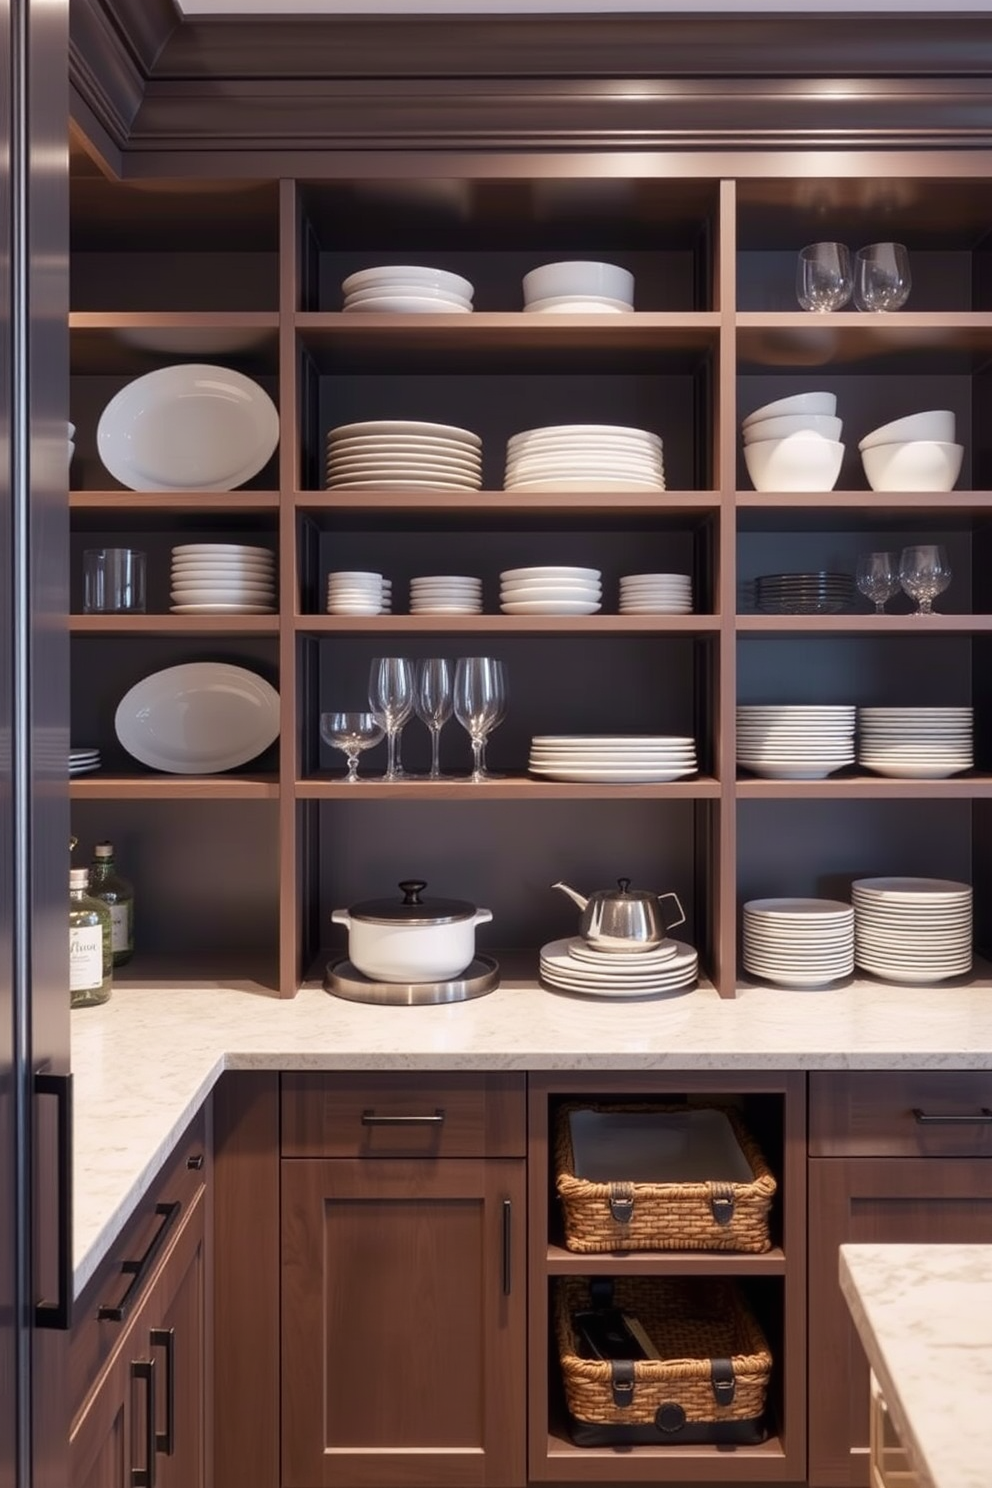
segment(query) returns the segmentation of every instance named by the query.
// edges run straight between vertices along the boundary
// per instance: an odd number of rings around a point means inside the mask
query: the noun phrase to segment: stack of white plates
[[[441,575],[416,577],[410,580],[410,613],[444,613],[478,614],[482,612],[482,580],[474,576]]]
[[[774,574],[759,576],[754,580],[756,608],[766,613],[819,614],[841,613],[853,604],[855,590],[853,580],[849,574],[820,571],[809,573]]]
[[[100,750],[94,747],[71,747],[69,753],[69,773],[70,777],[92,772],[99,769],[101,765]]]
[[[523,431],[508,440],[504,489],[538,492],[544,490],[582,491],[665,490],[662,439],[652,432],[620,426],[592,424],[553,426]]]
[[[503,571],[501,575],[500,608],[504,613],[524,615],[533,614],[583,615],[599,612],[601,606],[602,589],[600,571],[596,569],[565,566],[538,566]]]
[[[740,705],[737,709],[737,764],[756,774],[769,779],[798,780],[821,779],[854,761],[855,706],[851,705]]]
[[[972,965],[972,886],[962,882],[910,877],[856,879],[851,887],[855,918],[856,965],[883,978],[898,982],[922,984],[968,973]]]
[[[858,762],[878,774],[894,778],[941,779],[973,767],[973,708],[951,707],[862,708],[858,710],[859,733]]]
[[[268,548],[232,543],[192,543],[172,547],[170,610],[178,614],[256,614],[272,612],[275,606],[275,554]]]
[[[698,955],[695,949],[683,942],[668,939],[650,950],[632,953],[595,951],[580,936],[546,943],[540,951],[540,978],[549,988],[590,996],[636,998],[689,989],[696,985],[698,974]]]
[[[668,782],[696,773],[697,767],[695,741],[692,737],[670,736],[601,736],[567,735],[563,736],[535,736],[532,740],[528,767],[531,774],[542,778],[576,782],[607,783]]]
[[[620,578],[620,613],[643,613],[674,614],[691,613],[693,608],[691,576],[679,574],[647,573],[624,576]]]
[[[756,978],[787,986],[817,987],[851,975],[854,967],[854,909],[841,901],[813,898],[770,898],[746,902],[743,911],[743,962],[745,970]]]
[[[344,312],[375,313],[466,313],[472,311],[473,284],[461,276],[447,271],[425,266],[400,265],[368,268],[350,275],[342,283]]]
[[[326,485],[327,489],[382,490],[478,490],[481,486],[481,438],[473,432],[456,427],[418,421],[382,420],[340,426],[329,431],[326,446]]]
[[[391,607],[391,582],[378,573],[361,571],[335,571],[328,574],[326,606],[327,613],[345,615],[373,615],[390,612]]]

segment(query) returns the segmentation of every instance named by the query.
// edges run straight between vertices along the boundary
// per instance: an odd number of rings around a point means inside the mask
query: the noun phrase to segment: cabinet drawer
[[[525,1084],[523,1075],[492,1075],[430,1072],[422,1075],[385,1073],[293,1073],[282,1076],[282,1153],[288,1157],[453,1157],[522,1156],[525,1152]]]
[[[992,1157],[992,1073],[984,1072],[811,1073],[809,1103],[809,1154],[819,1157],[848,1156],[915,1157],[928,1156]]]

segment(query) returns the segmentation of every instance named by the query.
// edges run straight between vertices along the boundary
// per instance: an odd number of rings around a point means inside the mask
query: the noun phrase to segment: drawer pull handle
[[[942,1124],[951,1125],[992,1124],[992,1109],[983,1106],[977,1113],[940,1114],[930,1114],[919,1108],[911,1108],[915,1120],[918,1124],[933,1125]]]
[[[158,1203],[155,1207],[155,1213],[162,1217],[162,1222],[142,1256],[135,1260],[125,1260],[121,1266],[121,1272],[133,1278],[119,1304],[102,1304],[98,1310],[98,1318],[103,1321],[121,1322],[126,1318],[141,1292],[145,1279],[165,1241],[170,1230],[181,1210],[180,1201],[169,1203]]]
[[[160,1347],[164,1349],[165,1367],[166,1422],[164,1432],[155,1432],[155,1446],[156,1452],[169,1456],[173,1455],[175,1447],[175,1329],[152,1328],[149,1334],[151,1348]]]
[[[505,1197],[502,1201],[502,1291],[504,1296],[510,1296],[512,1289],[512,1201]]]
[[[440,1126],[445,1121],[445,1112],[443,1108],[436,1108],[434,1114],[408,1115],[377,1115],[373,1109],[367,1109],[362,1112],[361,1121],[364,1126],[394,1126],[425,1125]]]
[[[155,1395],[154,1370],[154,1360],[132,1360],[131,1367],[132,1379],[144,1381],[146,1389],[145,1442],[145,1466],[140,1468],[131,1466],[131,1488],[155,1488],[156,1472]]]
[[[193,1171],[199,1171],[203,1169],[204,1165],[204,1155],[198,1153],[188,1157],[186,1164],[187,1169]]]

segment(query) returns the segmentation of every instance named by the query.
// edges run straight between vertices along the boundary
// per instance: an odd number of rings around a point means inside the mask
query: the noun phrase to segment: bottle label
[[[75,927],[70,930],[70,944],[69,967],[70,992],[78,992],[99,988],[104,981],[103,962],[103,933],[101,925]]]
[[[129,902],[108,905],[110,910],[112,931],[112,953],[132,950],[131,911],[131,906]]]

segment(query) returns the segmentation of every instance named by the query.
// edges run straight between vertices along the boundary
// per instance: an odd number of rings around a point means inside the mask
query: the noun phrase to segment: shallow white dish
[[[279,438],[279,415],[271,398],[257,382],[227,368],[192,362],[158,369],[127,384],[106,406],[97,425],[97,449],[102,462],[113,477],[134,491],[183,490],[223,491],[237,488],[263,468],[274,452]]]
[[[642,748],[650,746],[666,747],[683,745],[695,747],[695,739],[689,736],[618,735],[571,735],[533,736],[532,743],[536,745],[572,747],[604,746],[614,748]]]
[[[380,491],[396,490],[474,490],[479,488],[480,480],[462,480],[423,478],[397,478],[367,479],[348,477],[335,477],[327,480],[325,489]]]
[[[342,281],[342,291],[346,294],[359,291],[368,286],[400,282],[409,284],[420,283],[438,287],[468,298],[474,295],[474,287],[472,282],[452,271],[425,265],[414,265],[403,264],[374,266],[353,272]]]
[[[471,313],[472,306],[459,301],[438,297],[431,298],[412,294],[384,294],[357,302],[347,300],[342,307],[342,313],[393,313],[462,314]]]
[[[743,429],[763,419],[800,413],[821,414],[832,416],[836,413],[837,399],[834,393],[820,391],[815,391],[791,395],[775,400],[754,410],[741,420]]]
[[[468,452],[462,457],[455,453],[432,453],[399,455],[383,454],[340,457],[329,457],[325,464],[325,474],[332,475],[369,471],[391,474],[407,471],[417,474],[434,473],[450,470],[458,474],[475,475],[481,470],[480,462]]]
[[[473,432],[459,427],[424,421],[404,420],[382,420],[359,422],[338,426],[329,431],[328,440],[337,440],[349,437],[387,435],[420,436],[451,441],[478,449],[482,444],[481,437]]]
[[[185,614],[221,615],[228,614],[258,614],[275,613],[273,605],[245,603],[210,603],[174,604],[170,606],[170,613]]]
[[[185,774],[216,773],[252,761],[275,741],[279,732],[279,695],[267,681],[251,670],[226,663],[198,662],[170,667],[147,676],[134,685],[119,702],[115,715],[115,732],[124,749],[143,764],[166,772]]]
[[[524,305],[525,313],[560,313],[591,314],[606,313],[630,313],[633,309],[633,304],[628,301],[596,296],[557,296],[530,301]]]
[[[602,477],[585,477],[565,479],[529,479],[504,482],[504,489],[525,492],[532,491],[536,492],[556,490],[564,492],[618,492],[638,490],[652,490],[661,491],[665,489],[664,481],[657,480],[644,480],[635,478],[613,479]]]
[[[565,941],[550,943],[542,948],[542,955],[550,953],[552,946],[564,946],[569,960],[577,959],[590,965],[608,969],[615,965],[623,968],[641,966],[647,969],[669,962],[677,953],[677,945],[674,940],[668,939],[648,949],[634,952],[606,951],[598,948],[577,935]]]
[[[383,455],[393,457],[411,455],[421,457],[432,454],[440,454],[447,457],[477,463],[481,460],[480,449],[465,440],[452,437],[407,434],[395,435],[380,433],[373,435],[337,437],[332,430],[327,437],[325,449],[327,458],[364,457]]]
[[[275,560],[272,548],[245,544],[233,544],[216,542],[175,544],[172,548],[173,555],[191,556],[195,555],[216,556],[236,556],[257,557],[269,561]]]
[[[517,432],[508,438],[508,446],[515,446],[521,441],[562,438],[573,439],[589,438],[602,439],[628,438],[658,446],[662,443],[661,437],[652,431],[635,427],[610,424],[589,423],[543,426],[539,426]]]
[[[572,566],[539,566],[510,569],[500,572],[500,581],[535,579],[585,579],[599,581],[601,577],[601,571],[596,569]]]
[[[503,613],[514,615],[536,615],[541,614],[575,616],[596,614],[602,607],[600,602],[593,600],[571,600],[547,599],[540,600],[501,602],[500,608]]]
[[[696,773],[696,766],[676,767],[639,768],[634,766],[627,767],[618,765],[610,767],[577,767],[573,766],[551,767],[529,766],[530,773],[551,779],[581,783],[662,783],[671,782],[690,774]]]

